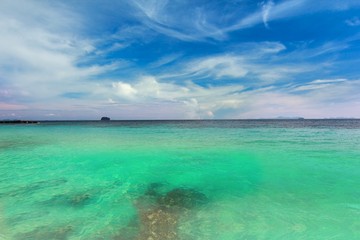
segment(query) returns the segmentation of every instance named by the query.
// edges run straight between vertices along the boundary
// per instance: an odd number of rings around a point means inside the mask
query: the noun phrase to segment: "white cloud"
[[[137,90],[133,88],[130,84],[121,82],[116,82],[112,84],[113,88],[115,88],[117,93],[118,94],[122,97],[124,98],[128,98],[130,99],[134,98],[134,97],[137,92]]]
[[[132,103],[148,105],[152,105],[162,103],[163,105],[174,106],[180,106],[180,111],[184,111],[184,118],[206,118],[215,116],[213,112],[223,108],[227,108],[234,109],[239,106],[240,102],[236,99],[240,91],[244,90],[243,86],[237,85],[210,87],[202,87],[191,82],[184,85],[175,84],[175,83],[162,82],[152,76],[146,76],[141,78],[133,83],[126,83],[119,81],[113,83],[114,93],[115,93],[111,98],[113,101],[121,103]]]
[[[148,101],[152,101],[163,100],[170,101],[175,99],[179,97],[183,97],[188,90],[188,88],[177,85],[170,83],[162,83],[158,81],[155,77],[149,76],[145,76],[131,84],[122,82],[121,81],[113,83],[113,87],[115,88],[118,93],[118,97],[136,101],[137,102],[141,101],[143,102]],[[122,89],[125,85],[127,90],[124,95],[124,90],[119,91],[119,85]]]
[[[263,4],[262,9],[262,16],[263,22],[266,28],[269,28],[268,22],[269,20],[269,15],[272,8],[275,4],[274,3],[272,0],[267,1],[269,2]]]
[[[72,12],[61,3],[32,1],[27,1],[20,4],[13,1],[0,1],[0,69],[2,73],[0,85],[4,91],[11,91],[13,99],[31,99],[31,103],[35,104],[42,101],[58,101],[58,96],[65,92],[84,91],[92,91],[94,84],[83,84],[86,80],[99,74],[116,69],[123,63],[115,62],[105,65],[90,64],[83,61],[84,57],[96,50],[93,42],[80,35],[81,29],[82,17]]]

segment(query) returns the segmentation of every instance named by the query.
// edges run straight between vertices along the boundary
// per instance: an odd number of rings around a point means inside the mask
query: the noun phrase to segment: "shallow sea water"
[[[144,121],[78,122],[45,122],[35,125],[0,125],[0,239],[78,239],[159,240],[174,239],[197,240],[280,239],[360,239],[360,133],[360,120],[250,120],[246,121]]]

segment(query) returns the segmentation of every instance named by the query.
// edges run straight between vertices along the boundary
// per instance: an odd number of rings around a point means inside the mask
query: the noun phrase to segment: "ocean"
[[[360,120],[201,120],[195,121],[116,121],[42,122],[38,124],[0,125],[0,239],[34,239],[38,240],[63,239],[165,240],[170,239],[199,240],[284,239],[345,240],[360,239]]]

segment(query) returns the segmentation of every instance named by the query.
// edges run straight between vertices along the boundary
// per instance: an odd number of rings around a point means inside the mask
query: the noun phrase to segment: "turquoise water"
[[[94,122],[46,122],[36,125],[0,125],[0,239],[161,239],[209,240],[266,239],[360,239],[360,120],[338,120],[264,121],[184,121],[112,122],[108,123]]]

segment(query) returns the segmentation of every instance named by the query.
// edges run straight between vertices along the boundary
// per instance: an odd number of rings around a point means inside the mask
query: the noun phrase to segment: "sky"
[[[236,119],[291,117],[318,118],[360,118],[360,0],[190,0],[86,0],[0,0],[0,119],[74,120],[99,119],[103,116],[118,119]]]

